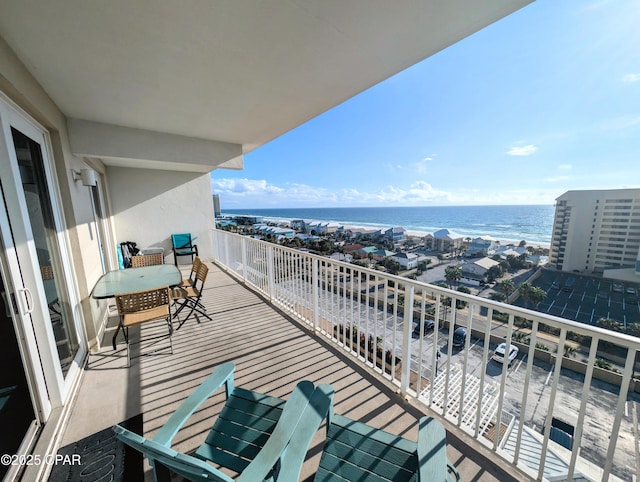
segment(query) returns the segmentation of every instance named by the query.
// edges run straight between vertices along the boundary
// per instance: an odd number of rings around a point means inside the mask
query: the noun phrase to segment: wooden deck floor
[[[413,440],[417,437],[417,420],[424,414],[430,414],[427,409],[408,403],[396,394],[396,387],[378,377],[368,369],[352,362],[351,356],[272,306],[262,298],[215,265],[209,264],[210,268],[203,300],[214,321],[189,319],[173,336],[173,355],[160,352],[133,360],[131,368],[126,369],[126,353],[122,342],[115,352],[109,347],[90,357],[62,444],[66,445],[138,414],[143,414],[144,435],[153,436],[179,404],[220,362],[233,361],[237,367],[235,377],[237,385],[287,398],[298,380],[307,379],[317,383],[331,383],[335,389],[335,411]],[[495,481],[526,480],[520,475],[505,472],[503,468],[507,464],[493,456],[485,457],[466,444],[464,435],[448,432],[448,457],[458,468],[464,481]],[[221,406],[222,394],[212,398],[188,423],[175,439],[174,446],[177,450],[188,451],[197,447],[203,440]],[[311,445],[301,480],[311,480],[319,459],[324,431],[322,426]],[[105,335],[110,342],[111,331]]]

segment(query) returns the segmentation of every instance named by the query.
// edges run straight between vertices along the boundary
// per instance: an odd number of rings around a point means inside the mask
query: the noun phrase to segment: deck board
[[[238,386],[287,399],[298,380],[307,379],[315,383],[331,383],[335,389],[335,411],[339,413],[412,440],[416,440],[418,419],[424,414],[434,415],[424,408],[409,404],[397,395],[395,386],[379,378],[367,368],[351,363],[352,356],[269,304],[264,299],[214,264],[209,263],[210,269],[202,299],[212,319],[188,320],[173,336],[174,355],[160,354],[133,359],[131,368],[127,369],[124,344],[120,343],[116,352],[109,347],[90,355],[70,421],[62,441],[63,446],[139,413],[143,413],[145,436],[153,436],[179,404],[220,362],[233,361],[236,365],[235,382]],[[447,453],[462,475],[462,480],[493,481],[527,480],[504,472],[504,462],[494,457],[487,459],[468,446],[453,434],[449,432]],[[175,438],[174,447],[181,451],[192,451],[202,443],[222,405],[222,391],[197,411]],[[302,480],[310,480],[318,465],[324,434],[324,424],[312,442],[303,471]],[[143,326],[145,333],[167,327]],[[110,331],[104,335],[110,339]]]

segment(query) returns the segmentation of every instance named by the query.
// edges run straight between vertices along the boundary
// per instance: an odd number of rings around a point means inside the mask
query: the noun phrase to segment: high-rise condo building
[[[221,215],[220,198],[218,194],[213,194],[214,215],[213,216],[218,217]]]
[[[597,190],[569,191],[557,198],[552,237],[550,261],[558,270],[601,273],[607,268],[622,267],[637,268],[640,246],[640,189],[618,189],[616,190]]]

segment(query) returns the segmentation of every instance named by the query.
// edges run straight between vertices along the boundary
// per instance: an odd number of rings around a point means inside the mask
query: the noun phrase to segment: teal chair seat
[[[143,453],[149,460],[153,468],[156,481],[169,481],[174,473],[192,481],[235,481],[255,482],[263,480],[293,482],[298,480],[304,458],[298,461],[297,455],[300,450],[306,451],[308,447],[295,447],[297,466],[292,466],[293,458],[288,455],[291,448],[290,441],[294,433],[303,433],[302,438],[310,441],[327,414],[333,398],[333,389],[328,385],[315,386],[306,380],[298,383],[287,401],[271,396],[233,386],[233,373],[235,366],[231,363],[225,363],[217,368],[177,409],[153,438],[149,440],[118,425],[114,427],[118,439]],[[182,426],[204,401],[225,384],[226,398],[225,404],[204,442],[192,455],[180,453],[171,448],[171,442]],[[235,479],[206,462],[229,469],[239,474]],[[287,471],[281,470],[286,465]]]
[[[340,415],[330,413],[327,428],[327,434],[319,466],[313,482],[346,481],[362,481],[373,482],[406,481],[445,482],[459,481],[459,475],[455,468],[447,459],[445,433],[444,426],[431,417],[423,417],[419,422],[419,431],[417,443]]]

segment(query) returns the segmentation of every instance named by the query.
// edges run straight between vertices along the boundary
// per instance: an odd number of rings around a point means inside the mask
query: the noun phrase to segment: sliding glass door
[[[4,419],[16,424],[15,430],[0,430],[0,448],[6,449],[3,453],[28,450],[30,431],[46,422],[51,412],[65,403],[73,379],[84,356],[78,303],[70,282],[72,277],[53,167],[50,161],[50,149],[45,131],[21,113],[0,98],[0,239],[2,246],[2,305],[2,354],[7,357],[3,366],[14,378],[0,379],[0,426],[5,427]],[[3,406],[2,388],[7,388],[11,394]]]

